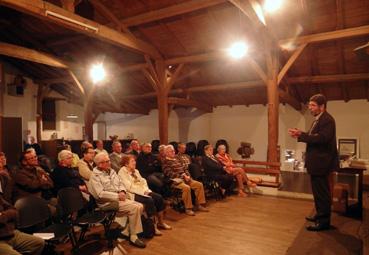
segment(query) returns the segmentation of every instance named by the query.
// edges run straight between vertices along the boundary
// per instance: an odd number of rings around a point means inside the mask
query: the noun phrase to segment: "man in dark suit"
[[[336,143],[336,133],[335,120],[326,110],[326,99],[322,94],[318,94],[311,97],[308,107],[315,120],[308,132],[303,132],[296,128],[289,129],[288,131],[291,136],[299,141],[307,144],[305,164],[307,171],[310,175],[312,188],[316,211],[316,215],[310,217],[306,217],[307,220],[315,223],[307,227],[307,230],[312,231],[319,231],[331,228],[330,227],[331,203],[331,194],[329,184],[329,176],[331,171],[337,169],[339,165],[338,160],[338,155]]]
[[[202,158],[202,165],[204,169],[205,175],[214,179],[214,180],[218,182],[222,190],[223,195],[225,194],[224,193],[230,189],[233,182],[234,177],[226,172],[224,166],[217,160],[213,154],[213,148],[211,145],[207,145],[204,147],[204,151],[205,155]]]

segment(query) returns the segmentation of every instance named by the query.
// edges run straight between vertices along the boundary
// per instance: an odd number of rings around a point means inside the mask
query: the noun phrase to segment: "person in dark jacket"
[[[44,242],[41,238],[31,235],[20,232],[22,231],[15,230],[15,226],[17,215],[16,209],[3,198],[0,185],[0,254],[13,255],[19,255],[25,253],[35,255],[39,255],[42,253],[44,246]]]
[[[142,145],[142,150],[139,154],[137,158],[137,166],[136,166],[139,171],[141,176],[146,179],[149,187],[155,192],[161,194],[163,193],[163,189],[165,184],[164,179],[165,178],[163,172],[161,171],[161,167],[157,157],[152,154],[152,147],[150,143],[146,143]]]
[[[329,176],[331,172],[339,167],[339,163],[336,142],[336,128],[334,119],[326,110],[326,99],[322,94],[318,94],[311,97],[308,106],[311,114],[316,118],[308,132],[304,132],[296,128],[292,128],[288,130],[289,134],[294,138],[297,138],[298,142],[302,142],[306,143],[306,153],[305,164],[308,173],[311,177],[311,182],[316,211],[316,215],[312,217],[306,217],[307,220],[315,223],[307,228],[308,231],[319,231],[331,228],[330,227],[331,205],[331,195],[329,181]]]
[[[72,187],[78,189],[82,192],[87,193],[87,189],[86,185],[81,176],[76,168],[71,168],[72,164],[73,156],[72,152],[66,150],[62,150],[58,155],[58,159],[59,163],[52,173],[51,176],[54,182],[54,190],[56,194],[59,190],[63,188]]]
[[[202,165],[204,169],[206,176],[210,177],[217,181],[222,189],[223,193],[230,188],[233,182],[233,176],[229,174],[225,171],[225,167],[219,162],[217,160],[213,154],[213,147],[210,145],[205,145],[204,150],[205,154],[202,159]],[[246,193],[242,193],[242,196],[246,196]]]

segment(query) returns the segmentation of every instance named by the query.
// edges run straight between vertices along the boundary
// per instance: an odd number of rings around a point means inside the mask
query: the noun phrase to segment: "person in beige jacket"
[[[118,174],[123,182],[127,192],[131,199],[138,202],[143,204],[146,212],[147,216],[153,219],[155,228],[155,235],[163,235],[158,228],[168,230],[172,228],[169,225],[165,223],[163,219],[164,217],[165,203],[163,198],[161,195],[150,190],[145,179],[141,176],[139,172],[136,168],[136,161],[134,155],[123,155],[122,161],[123,167],[119,170]]]
[[[89,191],[96,201],[98,206],[103,210],[114,203],[118,203],[116,220],[119,224],[123,225],[122,223],[123,217],[127,216],[129,221],[129,239],[132,245],[141,248],[145,248],[146,246],[142,240],[138,238],[137,234],[143,231],[141,219],[141,215],[143,211],[143,206],[139,203],[128,199],[128,195],[125,186],[115,171],[111,168],[109,155],[103,152],[96,155],[94,159],[96,166],[93,170],[93,172],[89,181]],[[126,233],[122,232],[123,236]]]
[[[90,178],[94,167],[94,163],[93,161],[95,156],[95,152],[93,148],[91,147],[84,147],[83,146],[82,151],[83,158],[78,161],[78,165],[77,163],[79,173],[84,180],[84,181],[88,182]]]

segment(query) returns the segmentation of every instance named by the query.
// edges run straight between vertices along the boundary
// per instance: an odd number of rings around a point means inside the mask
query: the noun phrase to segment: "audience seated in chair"
[[[122,152],[122,147],[121,143],[117,140],[115,140],[112,144],[112,151],[113,151],[109,156],[111,163],[111,168],[114,169],[118,174],[118,172],[122,166],[122,158],[124,154]]]
[[[150,143],[144,143],[142,146],[142,150],[137,158],[137,168],[140,173],[142,177],[146,179],[149,187],[156,193],[163,194],[163,189],[165,184],[164,181],[164,175],[161,169],[160,163],[157,158],[151,153],[152,147]]]
[[[78,161],[80,160],[78,154],[74,153],[72,151],[71,146],[70,144],[65,144],[64,147],[64,149],[69,151],[72,152],[73,159],[72,157],[72,167],[78,167]]]
[[[225,167],[214,157],[213,152],[213,147],[210,145],[206,145],[204,149],[206,155],[202,157],[202,165],[204,169],[206,176],[207,176],[218,182],[222,190],[223,196],[227,190],[229,190],[233,182],[233,175],[230,174],[225,171]],[[239,192],[240,196],[245,196],[245,194],[241,189]]]
[[[155,226],[155,235],[163,235],[158,228],[169,229],[172,228],[163,221],[164,215],[165,203],[163,198],[161,195],[150,190],[145,179],[141,176],[139,172],[136,168],[136,161],[133,155],[128,155],[123,157],[123,166],[118,173],[122,180],[126,188],[127,193],[131,199],[140,203],[144,205],[145,210],[147,217],[152,218]]]
[[[131,244],[142,249],[146,246],[142,240],[138,238],[137,234],[142,232],[141,215],[143,211],[143,206],[139,203],[128,199],[126,189],[122,181],[115,171],[111,167],[109,155],[104,153],[100,153],[95,156],[94,160],[96,165],[94,169],[89,182],[90,192],[95,199],[99,207],[103,210],[111,210],[118,201],[116,221],[123,227],[123,217],[127,216],[129,221],[129,237]]]
[[[48,196],[52,193],[52,189],[54,186],[53,182],[48,173],[45,172],[39,165],[37,156],[34,150],[29,149],[22,153],[20,160],[20,168],[16,172],[14,176],[15,187],[14,188],[14,195],[13,200],[15,201],[20,198],[31,195],[34,195],[39,197],[43,197],[49,201],[49,205],[52,215],[55,215],[56,211],[55,204],[56,206],[56,199]]]
[[[158,159],[161,166],[163,164],[161,163],[165,160],[166,156],[165,149],[166,145],[161,145],[157,148],[159,149],[159,152]]]
[[[166,157],[163,162],[162,167],[164,174],[173,181],[173,187],[177,188],[182,190],[182,198],[184,202],[186,210],[186,214],[192,216],[196,215],[194,214],[191,193],[191,189],[193,189],[195,193],[197,207],[199,211],[209,211],[205,206],[206,201],[205,196],[203,184],[199,182],[192,179],[188,171],[186,166],[182,164],[178,157],[176,157],[174,149],[172,145],[167,145],[165,148]]]
[[[36,154],[36,155],[40,156],[38,155],[43,155],[44,153],[41,148],[41,146],[37,143],[36,142],[35,138],[32,136],[30,136],[30,143],[25,144],[24,146],[24,150],[26,150],[32,148],[35,150]]]
[[[76,168],[72,168],[72,164],[73,156],[72,152],[65,150],[61,150],[58,155],[58,165],[51,174],[51,177],[54,182],[54,190],[56,195],[60,189],[66,188],[70,187],[79,189],[87,201],[89,197],[87,187],[81,176]]]
[[[12,203],[13,201],[13,195],[14,181],[12,175],[7,166],[7,160],[5,154],[6,153],[0,152],[0,184],[2,188],[3,197],[7,202]]]
[[[3,198],[0,185],[0,254],[7,255],[16,255],[25,254],[40,255],[44,248],[45,242],[40,238],[32,235],[26,234],[22,232],[15,229],[15,227],[17,216],[17,212],[15,208]]]
[[[178,152],[177,156],[183,165],[185,165],[190,174],[192,178],[196,180],[200,180],[203,175],[200,165],[196,163],[192,162],[192,158],[187,154],[186,153],[186,144],[182,143],[179,143],[178,146]]]
[[[87,147],[88,148],[84,148],[81,150],[83,158],[79,160],[78,164],[78,169],[79,173],[85,182],[89,181],[90,178],[94,167],[94,163],[93,161],[95,154],[95,152],[93,148]]]
[[[135,158],[137,158],[141,150],[141,148],[138,140],[137,139],[133,139],[130,143],[129,150],[124,153],[126,154],[130,154],[135,156]]]
[[[97,154],[101,152],[108,153],[104,148],[104,144],[102,140],[97,140],[96,143],[95,153]]]
[[[226,153],[226,149],[225,145],[219,145],[217,149],[217,152],[216,157],[221,164],[223,165],[226,172],[236,177],[238,183],[239,193],[241,195],[244,188],[244,184],[245,184],[250,188],[256,187],[256,183],[250,180],[243,169],[238,167],[234,165],[232,159],[230,155]]]

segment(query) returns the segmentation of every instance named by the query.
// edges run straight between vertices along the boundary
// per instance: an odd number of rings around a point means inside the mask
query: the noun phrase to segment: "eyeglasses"
[[[105,160],[107,161],[101,161],[98,163],[104,163],[102,164],[110,163],[110,160]]]

